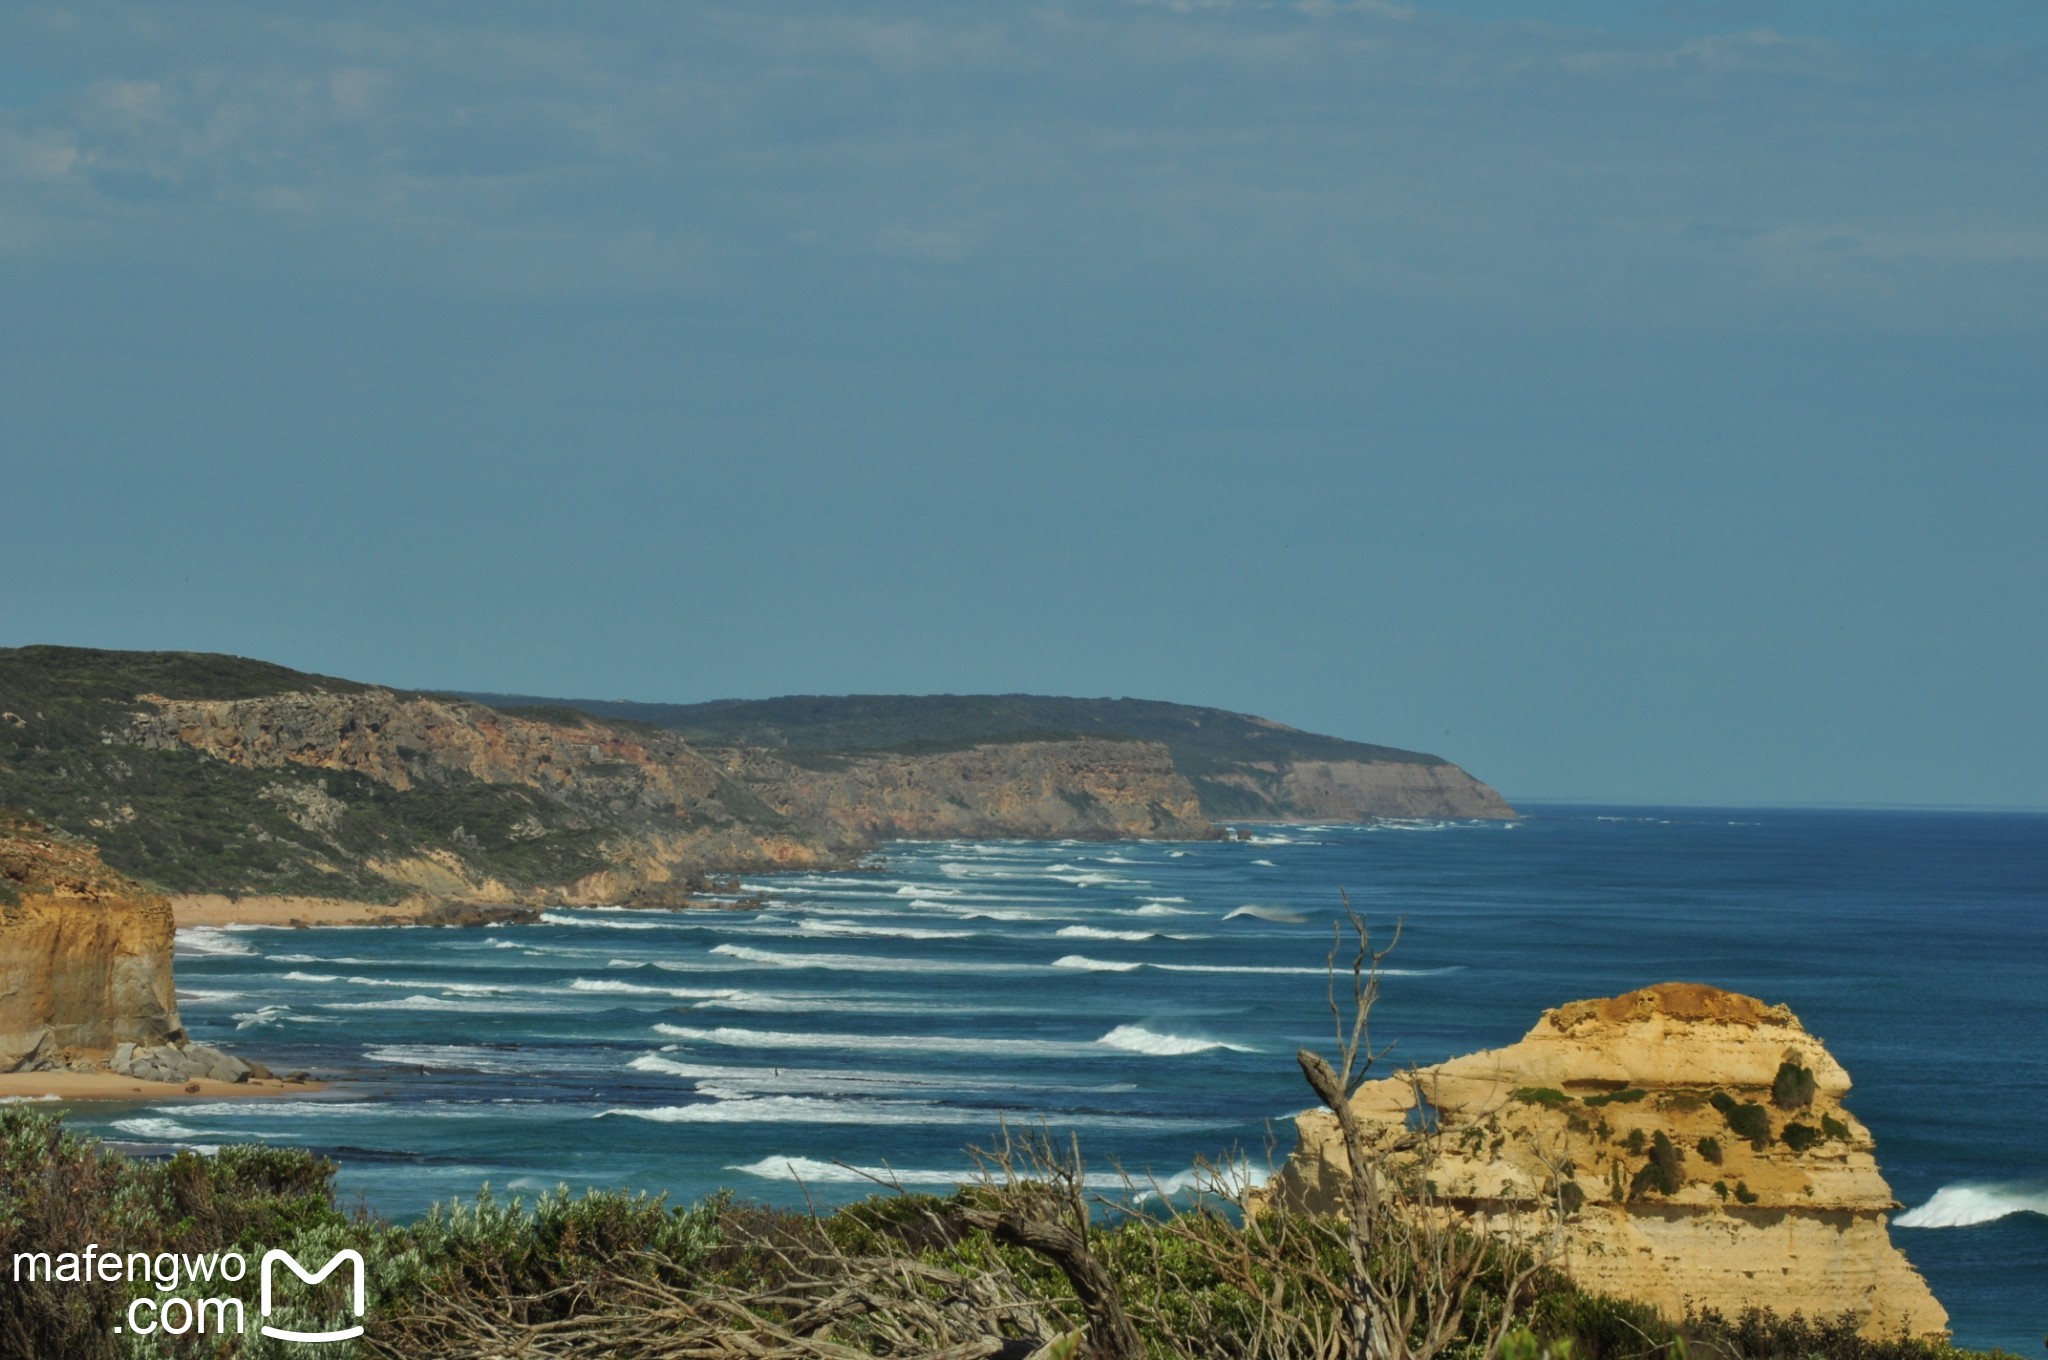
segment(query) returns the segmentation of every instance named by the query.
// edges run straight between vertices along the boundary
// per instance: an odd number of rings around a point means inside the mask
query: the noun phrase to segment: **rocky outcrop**
[[[1899,1207],[1876,1164],[1872,1136],[1841,1103],[1851,1087],[1847,1073],[1786,1008],[1697,984],[1674,983],[1549,1010],[1521,1042],[1361,1087],[1352,1106],[1397,1167],[1416,1162],[1412,1129],[1434,1123],[1441,1135],[1427,1175],[1442,1196],[1482,1221],[1508,1213],[1537,1214],[1561,1200],[1568,1209],[1562,1265],[1582,1286],[1655,1304],[1676,1318],[1690,1306],[1737,1313],[1753,1304],[1829,1318],[1850,1311],[1867,1336],[1943,1334],[1947,1314],[1888,1235],[1885,1216]],[[1284,1202],[1318,1211],[1334,1208],[1348,1170],[1334,1116],[1316,1110],[1297,1119],[1298,1147],[1270,1191]]]
[[[1411,761],[1298,759],[1293,761],[1246,763],[1233,772],[1208,776],[1208,783],[1237,790],[1261,802],[1243,820],[1361,822],[1379,818],[1512,819],[1519,815],[1496,791],[1453,764]]]
[[[31,823],[0,822],[0,1071],[59,1066],[99,1066],[121,1045],[174,1046],[182,1037],[172,980],[173,921],[169,902],[103,865],[94,849],[54,835]]]
[[[117,1047],[106,1065],[111,1072],[140,1079],[171,1083],[206,1080],[235,1084],[248,1081],[259,1069],[217,1048],[193,1042],[147,1046],[124,1042]]]
[[[724,752],[728,773],[785,815],[819,818],[863,840],[1010,837],[1049,839],[1202,839],[1216,835],[1191,784],[1176,772],[1169,750],[1159,743],[1085,738],[1071,740],[988,743],[932,753],[854,752],[798,765],[757,752]]]
[[[799,760],[757,750],[701,751],[672,733],[643,725],[603,723],[567,709],[515,714],[460,700],[361,687],[227,699],[177,699],[145,694],[122,739],[151,751],[189,751],[251,771],[328,771],[379,786],[434,810],[443,823],[467,785],[528,791],[531,812],[489,828],[475,818],[431,838],[363,854],[350,827],[364,799],[336,785],[278,782],[257,795],[333,861],[366,871],[411,902],[679,905],[707,873],[845,867],[882,839],[963,837],[1198,838],[1214,835],[1193,787],[1158,743],[1099,738],[972,743],[925,752],[863,751]],[[549,876],[524,849],[582,837],[596,846],[574,873]]]

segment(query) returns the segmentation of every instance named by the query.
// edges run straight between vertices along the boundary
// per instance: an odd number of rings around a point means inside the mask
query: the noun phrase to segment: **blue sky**
[[[197,4],[6,6],[0,19],[0,641],[221,649],[393,684],[680,700],[798,692],[1019,690],[1160,697],[1246,709],[1315,729],[1442,752],[1519,798],[2047,805],[2048,541],[2048,3],[1630,3],[872,5]]]

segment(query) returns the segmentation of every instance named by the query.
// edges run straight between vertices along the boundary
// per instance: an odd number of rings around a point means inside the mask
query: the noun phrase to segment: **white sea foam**
[[[466,1070],[494,1074],[522,1073],[531,1069],[518,1062],[506,1051],[467,1045],[395,1044],[366,1048],[363,1056],[368,1060],[380,1063],[445,1070]]]
[[[783,953],[730,944],[721,944],[712,948],[710,953],[740,960],[744,962],[786,968],[809,968],[842,971],[901,972],[1015,972],[1020,970],[1016,965],[966,963],[946,960],[879,957],[847,954]]]
[[[0,1105],[24,1104],[33,1103],[52,1103],[61,1101],[63,1097],[54,1094],[32,1095],[12,1095],[0,1097]]]
[[[1137,908],[1133,914],[1138,916],[1149,917],[1179,916],[1192,914],[1188,910],[1159,903],[1148,903]]]
[[[333,1018],[300,1014],[287,1005],[278,1004],[261,1007],[251,1012],[234,1013],[231,1018],[235,1019],[237,1030],[266,1027],[286,1023],[317,1024],[334,1023]]]
[[[1159,1033],[1140,1025],[1118,1025],[1099,1040],[1099,1044],[1116,1049],[1153,1056],[1181,1056],[1221,1049],[1246,1053],[1256,1051],[1250,1047],[1218,1040],[1185,1037],[1169,1033]]]
[[[175,933],[175,947],[178,952],[199,956],[236,957],[254,955],[256,951],[251,944],[217,927],[196,926],[180,928]]]
[[[806,918],[797,923],[800,934],[823,936],[888,937],[922,940],[961,939],[973,938],[975,932],[963,930],[947,930],[908,926],[874,925],[848,920]]]
[[[1976,1226],[2020,1213],[2048,1214],[2048,1183],[2001,1183],[1979,1182],[1953,1184],[1939,1188],[1929,1201],[1895,1218],[1892,1225],[1905,1228],[1950,1228]]]
[[[1225,920],[1247,917],[1283,924],[1305,924],[1309,918],[1303,913],[1282,907],[1247,904],[1225,914]]]
[[[453,998],[416,993],[405,997],[359,1002],[322,1003],[322,1009],[342,1011],[395,1010],[410,1011],[469,1012],[473,1013],[511,1010],[543,1010],[548,1008],[528,1003],[512,1006],[492,1004],[485,998]]]
[[[338,976],[330,974],[317,974],[294,970],[283,975],[286,980],[316,983],[330,983],[338,980]]]
[[[561,926],[585,927],[630,930],[661,930],[678,928],[682,923],[671,921],[626,920],[602,917],[574,916],[562,912],[543,911],[540,919],[545,924]]]
[[[244,1000],[246,993],[226,990],[200,989],[196,988],[190,989],[180,987],[176,991],[176,998],[181,1003],[218,1004]]]
[[[1141,962],[1129,962],[1098,960],[1084,955],[1065,955],[1053,962],[1052,967],[1101,972],[1129,972],[1144,966]]]
[[[1272,860],[1261,858],[1251,860],[1252,864],[1265,867],[1276,867]]]
[[[766,1179],[801,1182],[811,1184],[853,1184],[949,1186],[975,1183],[976,1171],[906,1170],[883,1167],[866,1167],[821,1161],[812,1158],[770,1156],[752,1163],[730,1165],[725,1169]]]
[[[156,1117],[137,1117],[114,1121],[111,1128],[136,1137],[157,1141],[175,1141],[188,1140],[201,1136],[199,1132],[169,1119]]]
[[[770,1123],[883,1125],[995,1125],[997,1112],[951,1108],[924,1102],[865,1100],[837,1100],[798,1096],[763,1096],[731,1099],[716,1099],[685,1106],[613,1107],[593,1117],[628,1117],[662,1123]]]
[[[1151,931],[1129,931],[1105,929],[1086,925],[1073,925],[1060,928],[1054,932],[1057,937],[1136,942],[1164,938],[1160,933]]]
[[[1067,1041],[991,1038],[939,1035],[876,1035],[763,1031],[724,1026],[707,1029],[661,1023],[654,1026],[657,1033],[691,1042],[714,1044],[727,1047],[763,1047],[798,1053],[820,1050],[894,1051],[1022,1056],[1079,1056],[1090,1052],[1091,1044]]]
[[[1174,964],[1156,963],[1148,966],[1168,971],[1217,974],[1284,975],[1324,975],[1327,969],[1319,967],[1307,967]],[[1409,975],[1401,970],[1382,970],[1382,975]]]

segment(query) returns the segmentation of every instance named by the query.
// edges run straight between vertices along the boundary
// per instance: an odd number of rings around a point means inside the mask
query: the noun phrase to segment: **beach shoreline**
[[[500,902],[472,902],[433,898],[409,898],[393,904],[301,896],[180,894],[170,897],[176,927],[270,926],[281,927],[447,925],[482,925],[536,920],[539,908]]]
[[[107,1071],[83,1072],[66,1070],[0,1073],[0,1101],[12,1103],[60,1103],[118,1101],[157,1102],[188,1099],[255,1098],[297,1096],[325,1089],[326,1082],[253,1079],[237,1083],[203,1079],[180,1083],[148,1081]]]

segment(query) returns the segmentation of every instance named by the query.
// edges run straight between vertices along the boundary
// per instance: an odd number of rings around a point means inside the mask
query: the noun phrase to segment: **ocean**
[[[1877,1137],[1879,1164],[1905,1206],[1893,1235],[1950,1310],[1958,1344],[2037,1353],[2048,1314],[2048,816],[2012,814],[1599,808],[1535,807],[1522,822],[1260,827],[1249,841],[1189,843],[950,842],[889,845],[872,872],[749,879],[773,901],[765,911],[550,911],[540,925],[491,929],[194,929],[179,933],[178,980],[189,1031],[284,1070],[308,1067],[336,1084],[306,1099],[80,1107],[72,1122],[115,1141],[149,1148],[256,1140],[309,1146],[337,1159],[344,1199],[399,1218],[479,1187],[524,1195],[556,1185],[650,1188],[691,1200],[722,1186],[781,1204],[828,1203],[870,1192],[870,1173],[934,1188],[972,1173],[967,1146],[992,1142],[1004,1118],[1075,1131],[1093,1168],[1183,1185],[1196,1157],[1284,1158],[1308,1094],[1291,1055],[1300,1044],[1333,1046],[1323,977],[1341,890],[1384,938],[1402,927],[1373,1034],[1415,1063],[1515,1041],[1547,1006],[1670,980],[1703,981],[1790,1005],[1856,1080],[1850,1104]]]

